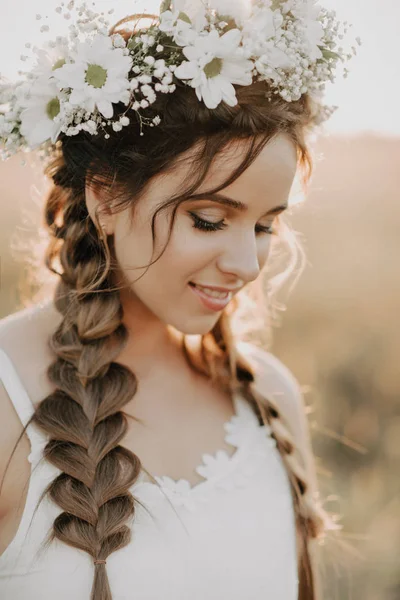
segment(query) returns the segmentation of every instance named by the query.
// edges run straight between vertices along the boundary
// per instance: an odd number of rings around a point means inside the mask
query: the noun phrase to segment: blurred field
[[[310,417],[314,448],[320,468],[320,483],[327,510],[340,513],[346,539],[362,556],[362,561],[333,548],[328,564],[329,582],[323,599],[396,600],[400,599],[400,394],[399,367],[400,345],[400,270],[398,262],[400,255],[400,139],[387,139],[365,134],[351,138],[330,137],[319,140],[317,149],[320,158],[315,165],[315,173],[307,202],[289,219],[295,229],[302,232],[309,265],[288,300],[281,327],[276,330],[274,351],[291,369],[302,385],[307,403],[314,409]],[[42,179],[20,165],[20,158],[0,165],[1,221],[1,270],[0,317],[16,310],[19,306],[18,281],[28,269],[11,258],[8,246],[18,227],[28,239],[39,220],[39,201],[30,199],[32,183],[40,187]],[[32,224],[23,221],[22,213],[27,207],[32,219]]]

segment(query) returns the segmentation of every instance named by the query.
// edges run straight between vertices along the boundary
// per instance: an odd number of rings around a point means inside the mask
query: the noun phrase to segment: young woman
[[[235,12],[231,18],[190,4],[184,13],[180,2],[163,4],[161,15],[139,36],[139,28],[102,31],[67,55],[62,43],[47,64],[46,94],[43,90],[44,66],[38,67],[28,95],[14,94],[14,128],[3,134],[6,147],[51,147],[45,171],[53,182],[43,212],[51,238],[44,263],[59,278],[53,299],[5,318],[0,325],[0,470],[3,482],[0,497],[0,597],[6,600],[94,600],[315,599],[319,597],[318,542],[333,523],[321,507],[302,394],[294,376],[268,349],[244,340],[239,331],[239,315],[251,322],[269,301],[272,286],[256,308],[256,292],[278,236],[292,240],[282,218],[298,168],[307,182],[312,164],[306,136],[321,119],[320,105],[307,90],[289,101],[287,87],[274,94],[272,78],[249,78],[251,59],[238,50],[253,42],[255,28],[265,39],[270,15],[291,50],[297,24],[313,17],[300,13],[298,0],[285,12],[267,2],[254,3],[253,13]],[[306,67],[322,77],[321,65],[311,56]],[[45,102],[46,117],[37,119],[39,102]],[[324,65],[326,75],[334,61],[331,55]],[[86,24],[94,21],[93,14],[87,11]]]

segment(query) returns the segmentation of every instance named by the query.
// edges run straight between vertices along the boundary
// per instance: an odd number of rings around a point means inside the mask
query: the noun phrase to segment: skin
[[[267,262],[273,239],[270,233],[256,232],[256,227],[274,225],[275,216],[263,216],[272,208],[287,203],[297,168],[296,150],[288,138],[280,136],[266,146],[251,166],[230,186],[223,191],[225,195],[245,203],[249,210],[241,212],[207,200],[185,202],[179,209],[172,236],[164,255],[137,281],[143,271],[137,268],[148,264],[152,258],[151,218],[157,206],[175,192],[190,169],[190,162],[159,180],[154,180],[137,206],[132,221],[129,212],[102,214],[102,225],[108,235],[114,235],[119,278],[127,287],[121,294],[125,323],[131,336],[118,361],[132,369],[139,379],[139,386],[132,405],[124,407],[124,411],[143,420],[145,427],[130,419],[124,445],[140,457],[143,465],[153,474],[166,474],[175,479],[184,478],[193,485],[204,480],[193,471],[204,451],[213,455],[217,449],[223,449],[231,456],[233,447],[221,440],[222,425],[232,416],[232,399],[229,395],[211,387],[209,381],[189,368],[179,345],[182,333],[198,336],[211,330],[221,314],[206,309],[188,286],[189,281],[203,284],[242,288],[256,279]],[[5,320],[0,327],[0,344],[18,367],[22,382],[35,405],[53,391],[46,374],[53,357],[46,343],[62,318],[51,302],[39,310]],[[258,385],[268,397],[281,389],[280,401],[296,443],[306,457],[307,479],[314,485],[313,459],[304,414],[298,391],[280,368],[265,368]],[[14,467],[9,470],[0,500],[0,520],[3,534],[0,555],[15,535],[25,501],[30,468],[27,458],[30,451],[29,441],[25,435],[14,457]],[[0,385],[0,423],[4,424],[0,456],[8,457],[20,433],[21,423]],[[225,180],[239,160],[237,146],[219,159],[199,191],[206,190]],[[227,227],[220,231],[208,232],[195,229],[189,210],[209,221],[225,220]],[[157,222],[155,258],[164,247],[169,225],[162,216]],[[86,202],[92,219],[103,200],[87,187]],[[4,462],[0,461],[0,480],[5,468]]]
[[[134,217],[130,218],[130,209],[117,213],[104,210],[104,199],[90,188],[86,187],[86,201],[89,213],[93,219],[96,210],[102,210],[100,222],[107,235],[113,235],[118,268],[117,279],[126,287],[121,293],[125,324],[131,335],[123,354],[135,365],[136,374],[148,375],[155,365],[168,364],[178,357],[180,333],[195,335],[205,334],[213,328],[221,314],[205,308],[188,284],[191,280],[197,284],[241,289],[257,278],[268,260],[274,236],[258,229],[273,227],[277,215],[264,216],[266,212],[280,205],[286,205],[297,169],[297,154],[294,144],[284,134],[280,134],[265,147],[250,167],[232,184],[220,193],[248,205],[245,212],[208,200],[191,200],[180,204],[169,244],[162,257],[146,271],[142,268],[160,254],[167,240],[169,219],[166,213],[160,212],[156,221],[156,245],[153,252],[153,242],[151,232],[151,219],[157,207],[179,190],[179,186],[192,167],[189,160],[160,179],[154,179],[135,208]],[[224,181],[240,161],[240,145],[236,144],[215,160],[213,167],[198,192],[203,192]],[[219,231],[204,231],[194,228],[194,221],[189,211],[193,212],[203,219],[215,223],[224,220],[227,226]]]

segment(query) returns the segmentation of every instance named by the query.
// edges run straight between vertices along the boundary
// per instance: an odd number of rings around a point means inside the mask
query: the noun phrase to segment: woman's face
[[[268,258],[273,237],[271,232],[278,213],[267,214],[273,209],[287,204],[297,167],[297,154],[293,144],[285,135],[280,135],[267,145],[252,164],[233,184],[221,191],[224,197],[243,204],[242,209],[206,199],[185,201],[178,208],[170,240],[161,258],[146,270],[145,266],[158,257],[167,242],[171,211],[161,211],[156,217],[154,249],[151,228],[152,217],[158,206],[178,191],[183,179],[190,171],[190,161],[173,172],[154,180],[145,195],[136,206],[132,220],[127,210],[107,218],[107,231],[114,234],[114,246],[122,280],[127,284],[127,290],[121,296],[125,311],[140,318],[140,322],[158,320],[186,334],[205,334],[214,327],[223,310],[234,294],[258,277]],[[236,145],[215,160],[212,170],[196,194],[212,189],[225,180],[243,157],[238,155],[240,146]],[[223,288],[226,292],[217,299],[215,292],[192,285]],[[94,198],[87,194],[87,199],[91,204]]]

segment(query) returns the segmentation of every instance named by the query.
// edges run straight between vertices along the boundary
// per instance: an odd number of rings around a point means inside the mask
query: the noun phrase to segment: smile
[[[231,300],[233,296],[233,292],[223,292],[200,286],[190,282],[189,285],[192,290],[202,302],[205,307],[211,310],[216,311],[221,311],[228,305]]]

